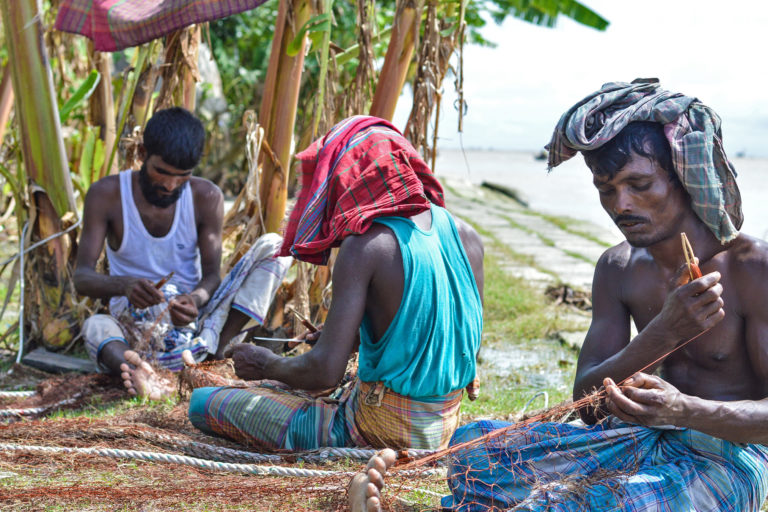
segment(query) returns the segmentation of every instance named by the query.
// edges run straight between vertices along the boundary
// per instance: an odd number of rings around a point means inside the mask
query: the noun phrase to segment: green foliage
[[[69,118],[72,111],[81,106],[88,100],[95,90],[100,80],[100,75],[98,71],[92,70],[88,76],[67,100],[59,109],[59,115],[61,123],[64,124]]]
[[[327,13],[323,13],[310,18],[301,28],[297,33],[295,37],[289,44],[286,50],[287,55],[292,57],[297,55],[304,39],[308,33],[313,47],[319,47],[324,33],[330,33],[331,29],[331,16]]]
[[[601,16],[584,5],[574,0],[475,0],[468,3],[465,19],[469,28],[469,40],[473,43],[488,46],[495,46],[481,34],[482,29],[486,24],[486,17],[489,16],[495,23],[500,24],[508,17],[514,17],[533,24],[552,28],[556,26],[557,19],[561,15],[568,17],[581,24],[601,31],[606,29],[609,22]]]

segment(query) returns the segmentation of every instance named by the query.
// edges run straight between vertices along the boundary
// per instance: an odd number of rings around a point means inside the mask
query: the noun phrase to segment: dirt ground
[[[307,464],[292,457],[276,465],[298,468],[337,471],[337,475],[326,477],[268,477],[211,470],[173,463],[75,453],[46,453],[9,449],[7,445],[103,448],[174,454],[214,460],[216,453],[205,453],[209,446],[246,450],[242,445],[201,434],[187,419],[188,402],[181,396],[178,401],[159,404],[144,404],[128,399],[119,382],[107,376],[106,375],[54,376],[37,382],[38,395],[23,399],[0,398],[0,409],[44,408],[41,414],[0,418],[0,463],[0,509],[17,511],[46,510],[130,510],[151,511],[172,510],[345,511],[346,489],[350,475],[363,467],[363,461],[342,460],[320,465]],[[17,365],[11,373],[2,376],[2,390],[33,382],[46,374]],[[424,508],[399,505],[395,502],[388,510],[420,510]],[[250,463],[246,460],[222,460],[226,462]],[[390,483],[397,485],[402,479],[395,479]]]

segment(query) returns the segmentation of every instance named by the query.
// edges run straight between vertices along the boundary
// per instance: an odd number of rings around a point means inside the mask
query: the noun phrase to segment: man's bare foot
[[[193,367],[197,365],[197,363],[194,358],[190,350],[184,350],[181,355],[183,363],[187,366],[191,366]]]
[[[121,375],[124,384],[129,394],[134,395],[151,400],[160,400],[165,397],[172,395],[175,389],[173,384],[169,380],[162,376],[157,374],[149,364],[145,361],[135,351],[129,350],[124,353],[125,360],[133,366],[133,369],[127,363],[120,364]]]
[[[347,493],[350,510],[353,512],[379,512],[381,509],[381,497],[380,493],[384,485],[384,477],[387,471],[394,463],[396,459],[396,452],[388,448],[379,452],[370,459],[366,467],[366,470],[355,475],[349,485]]]

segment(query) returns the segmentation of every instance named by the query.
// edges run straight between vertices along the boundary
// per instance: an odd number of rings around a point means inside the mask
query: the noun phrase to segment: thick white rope
[[[257,465],[225,463],[166,453],[102,448],[51,447],[46,446],[23,445],[4,443],[0,443],[0,451],[25,451],[43,453],[58,453],[96,455],[114,458],[128,458],[156,462],[164,462],[182,464],[207,469],[259,475],[299,477],[353,476],[353,472],[341,472],[314,470],[277,466],[261,466]]]
[[[54,404],[46,406],[22,409],[0,409],[0,418],[5,417],[15,417],[40,414],[47,411],[57,408],[64,405],[68,405],[77,401],[77,400],[82,394],[78,393],[74,397],[60,401]]]
[[[0,391],[0,398],[27,398],[33,396],[38,393],[35,391]]]
[[[157,462],[175,463],[214,470],[259,475],[297,477],[354,476],[355,472],[348,472],[313,470],[280,466],[266,466],[220,462],[180,455],[166,453],[105,448],[49,447],[48,446],[22,445],[6,443],[0,443],[0,451],[24,451],[50,453],[63,453],[97,455],[115,458],[126,458]],[[428,470],[415,470],[400,472],[402,476],[420,476],[445,475],[445,469],[430,469]]]
[[[303,453],[292,453],[287,455],[258,453],[234,449],[187,440],[165,434],[143,432],[138,435],[147,439],[155,439],[162,442],[166,442],[179,449],[212,458],[223,459],[248,460],[254,462],[277,462],[287,457],[308,462],[318,463],[327,462],[333,459],[349,459],[366,461],[376,454],[379,450],[354,448],[339,448],[331,447]],[[407,451],[409,457],[417,459],[434,453],[434,450],[411,449]]]

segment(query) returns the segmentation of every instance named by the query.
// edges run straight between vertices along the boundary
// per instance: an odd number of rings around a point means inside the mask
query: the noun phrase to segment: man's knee
[[[97,363],[102,371],[109,370],[101,364],[100,357],[102,351],[106,345],[113,341],[125,344],[125,349],[129,348],[123,332],[117,320],[110,315],[102,314],[98,314],[90,317],[84,322],[82,329],[82,333],[86,350],[91,360]]]

